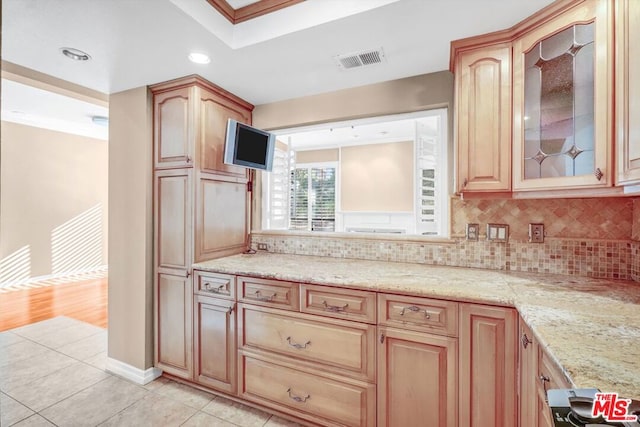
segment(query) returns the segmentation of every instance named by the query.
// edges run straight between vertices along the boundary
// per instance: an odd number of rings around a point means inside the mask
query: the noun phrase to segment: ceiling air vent
[[[380,49],[369,50],[346,54],[337,55],[334,58],[339,67],[345,70],[382,63],[385,59],[384,53],[381,47]]]

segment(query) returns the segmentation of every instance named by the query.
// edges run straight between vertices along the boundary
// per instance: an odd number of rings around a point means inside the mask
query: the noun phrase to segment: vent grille
[[[354,53],[338,55],[334,57],[339,68],[346,70],[366,66],[378,64],[384,62],[385,58],[382,48],[377,49],[362,51]]]

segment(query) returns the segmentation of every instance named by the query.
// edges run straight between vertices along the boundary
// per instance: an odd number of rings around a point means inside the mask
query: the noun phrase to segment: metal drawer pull
[[[548,403],[548,398],[546,393],[547,391],[547,383],[550,382],[550,378],[544,375],[545,374],[540,374],[539,379],[542,383],[544,392],[545,392],[545,403]]]
[[[235,304],[234,304],[230,306],[227,312],[228,315],[231,315],[233,312],[235,308]]]
[[[430,315],[426,309],[420,309],[419,307],[415,306],[409,306],[403,308],[400,313],[401,316],[404,316],[406,310],[413,312],[418,313],[421,311],[424,311],[424,315],[426,319],[430,319]]]
[[[303,349],[307,348],[307,346],[311,344],[311,341],[308,341],[304,344],[292,343],[291,338],[290,336],[286,338],[286,339],[289,345],[297,349]]]
[[[528,337],[525,332],[521,338],[521,342],[524,348],[526,349],[528,345],[528,344],[532,344],[533,342],[532,340],[528,338]]]
[[[325,308],[326,311],[333,312],[341,312],[345,311],[348,307],[349,305],[348,303],[343,306],[339,306],[331,305],[327,304],[326,300],[324,300],[322,304]]]
[[[310,397],[309,393],[308,395],[304,397],[300,397],[292,394],[291,392],[291,388],[288,388],[287,392],[290,398],[295,401],[301,403],[305,403]]]
[[[277,295],[277,293],[274,293],[270,296],[262,296],[260,290],[256,290],[254,294],[259,301],[272,301]]]
[[[223,288],[224,288],[224,284],[222,284],[216,287],[212,287],[210,283],[206,282],[204,285],[204,289],[209,292],[214,293],[220,293]]]

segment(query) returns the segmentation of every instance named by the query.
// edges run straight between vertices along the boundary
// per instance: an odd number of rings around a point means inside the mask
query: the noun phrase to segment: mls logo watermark
[[[629,406],[631,403],[631,399],[618,398],[618,393],[601,393],[596,393],[593,401],[592,414],[592,418],[602,417],[605,421],[610,422],[638,421],[638,416],[629,414]]]

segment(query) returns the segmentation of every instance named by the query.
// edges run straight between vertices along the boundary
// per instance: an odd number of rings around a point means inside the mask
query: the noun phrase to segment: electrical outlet
[[[544,241],[544,224],[538,224],[530,223],[529,226],[529,242],[536,243],[543,243]]]
[[[261,250],[268,251],[268,245],[265,243],[258,243],[257,246],[258,250]]]

